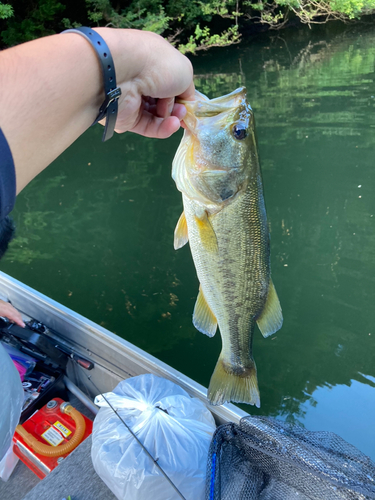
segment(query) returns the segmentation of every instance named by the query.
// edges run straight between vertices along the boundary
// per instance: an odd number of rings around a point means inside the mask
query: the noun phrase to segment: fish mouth
[[[240,87],[229,94],[215,98],[210,100],[203,94],[196,90],[195,93],[195,99],[190,101],[180,99],[176,99],[177,102],[185,105],[187,113],[184,119],[184,122],[188,130],[193,133],[197,126],[200,119],[217,117],[220,121],[220,115],[222,115],[223,123],[227,118],[229,114],[235,114],[237,110],[241,109],[249,106],[246,100],[246,96],[247,92],[245,87]]]

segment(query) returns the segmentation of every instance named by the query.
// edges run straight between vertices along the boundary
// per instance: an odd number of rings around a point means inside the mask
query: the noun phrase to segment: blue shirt
[[[12,210],[14,206],[16,197],[16,182],[15,169],[12,154],[6,139],[0,127],[0,220],[4,219]]]

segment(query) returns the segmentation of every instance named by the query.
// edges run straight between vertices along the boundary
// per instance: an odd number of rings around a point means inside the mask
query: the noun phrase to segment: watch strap
[[[93,29],[86,27],[79,27],[66,30],[61,33],[76,33],[85,37],[93,47],[96,52],[102,67],[104,85],[105,99],[99,110],[98,114],[92,125],[94,125],[99,121],[106,117],[105,127],[102,140],[104,142],[112,137],[113,135],[116,122],[118,109],[118,99],[121,94],[121,89],[116,86],[116,77],[114,63],[108,46],[102,37]]]

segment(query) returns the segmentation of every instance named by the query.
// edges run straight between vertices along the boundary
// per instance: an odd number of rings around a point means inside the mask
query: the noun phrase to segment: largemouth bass
[[[252,353],[252,341],[256,322],[264,338],[281,328],[283,319],[280,305],[270,272],[270,242],[252,110],[247,101],[245,88],[240,88],[230,94],[211,100],[196,91],[195,101],[183,101],[187,109],[184,135],[173,162],[172,176],[182,194],[184,210],[175,229],[174,245],[176,250],[189,242],[200,285],[199,291],[193,314],[193,324],[201,332],[211,337],[215,334],[218,324],[222,339],[222,350],[209,384],[208,397],[212,405],[220,405],[228,401],[253,404],[260,408],[260,401],[256,367]]]

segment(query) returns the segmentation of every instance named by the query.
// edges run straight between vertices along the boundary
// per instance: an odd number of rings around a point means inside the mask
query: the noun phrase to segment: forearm
[[[16,168],[17,194],[34,177],[49,164],[83,133],[94,120],[100,105],[104,98],[101,70],[95,53],[88,42],[83,37],[72,34],[66,34],[33,41],[18,47],[6,50],[0,53],[0,124],[11,148]]]
[[[0,125],[6,137],[12,152],[16,170],[17,194],[41,171],[56,158],[92,124],[105,97],[101,64],[91,44],[81,35],[73,33],[64,33],[26,43],[0,53]],[[96,28],[109,47],[114,61],[117,84],[122,92],[118,102],[118,118],[116,122],[116,131],[121,132],[128,130],[150,137],[166,138],[177,130],[186,111],[183,105],[174,104],[174,96],[180,96],[187,99],[194,94],[193,73],[190,62],[160,36],[146,31]],[[155,98],[155,103],[150,103],[143,96]]]

